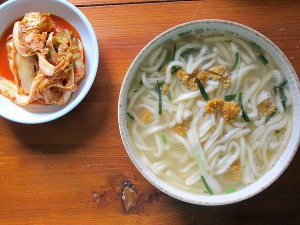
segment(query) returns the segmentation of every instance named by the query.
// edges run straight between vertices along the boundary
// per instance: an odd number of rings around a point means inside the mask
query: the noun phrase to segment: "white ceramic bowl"
[[[240,201],[248,198],[262,191],[274,182],[285,170],[291,161],[298,148],[300,135],[300,100],[299,81],[295,72],[292,66],[288,60],[277,46],[263,35],[252,29],[243,25],[228,21],[216,20],[203,20],[199,21],[194,21],[179,25],[168,30],[159,35],[144,47],[134,60],[128,70],[122,85],[119,98],[118,112],[119,128],[123,143],[129,156],[136,167],[146,179],[163,192],[175,198],[187,202],[202,205],[224,205]],[[127,94],[137,70],[147,55],[154,49],[170,38],[177,35],[195,29],[215,29],[218,31],[228,31],[236,33],[243,37],[256,43],[272,56],[282,71],[284,71],[290,87],[291,93],[293,97],[293,128],[291,137],[287,147],[274,167],[256,182],[248,186],[243,189],[231,194],[208,196],[193,194],[185,192],[173,187],[157,177],[142,163],[133,146],[129,137],[126,120]]]
[[[60,17],[69,22],[80,34],[84,48],[85,53],[86,75],[76,91],[72,96],[69,102],[65,106],[49,105],[51,106],[35,105],[35,104],[24,106],[19,106],[14,104],[9,100],[1,95],[0,96],[0,115],[10,120],[21,123],[30,124],[34,124],[46,122],[56,119],[66,114],[78,105],[83,99],[91,88],[97,72],[99,57],[98,45],[95,33],[91,25],[83,13],[73,5],[67,1],[63,0],[10,0],[0,6],[0,14],[1,18],[0,35],[3,33],[7,26],[15,22],[18,18],[23,17],[25,13],[37,11],[46,13],[47,12]]]

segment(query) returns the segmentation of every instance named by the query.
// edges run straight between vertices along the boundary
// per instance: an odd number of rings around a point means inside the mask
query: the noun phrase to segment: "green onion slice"
[[[235,99],[237,95],[235,94],[231,94],[233,95],[226,95],[224,98],[225,101],[231,101]]]
[[[242,116],[245,121],[247,122],[251,122],[251,121],[248,116],[243,109],[242,114]]]
[[[227,194],[233,193],[237,191],[235,188],[228,188],[230,189],[226,189],[224,192]]]
[[[279,88],[284,88],[287,84],[288,83],[287,79],[284,78],[283,82],[279,85]]]
[[[213,193],[206,180],[204,176],[201,175],[201,179],[203,182],[207,190],[210,195],[213,195]]]
[[[195,151],[194,155],[195,159],[198,164],[199,168],[201,167],[202,163],[201,164],[201,159],[198,151]]]
[[[172,97],[171,99],[171,93],[169,92],[167,96],[168,96],[169,101],[171,101]]]
[[[274,91],[276,95],[278,92],[279,90],[279,93],[281,100],[282,105],[284,109],[285,112],[286,110],[286,102],[287,98],[284,92],[284,90],[285,86],[289,83],[288,82],[285,78],[282,83],[278,86],[274,86]],[[278,91],[277,90],[278,88]]]
[[[235,55],[235,61],[233,66],[231,70],[232,71],[234,71],[236,68],[238,64],[239,58],[239,52],[236,52]]]
[[[269,121],[271,118],[275,116],[278,111],[277,110],[276,108],[274,111],[275,112],[273,112],[269,115],[266,117],[265,122],[265,123]]]
[[[174,61],[175,60],[175,56],[177,49],[176,43],[175,42],[173,50],[173,54],[172,61]]]
[[[188,49],[181,54],[181,57],[185,58],[186,57],[199,50],[200,49],[195,48],[191,48],[189,49]]]
[[[167,139],[165,135],[161,135],[161,138],[164,145],[168,144],[167,143]]]
[[[164,62],[157,70],[158,72],[162,72],[161,71],[163,68],[165,64]]]
[[[285,112],[286,110],[286,100],[282,100],[281,102],[284,109]]]
[[[258,55],[258,57],[263,64],[266,65],[269,63],[268,61],[263,54],[259,54],[261,55]]]
[[[279,86],[274,86],[273,90],[274,88],[274,93],[277,94],[277,89],[279,89]]]
[[[179,70],[180,69],[182,68],[180,67],[173,66],[171,70],[171,74],[173,74]]]
[[[242,101],[242,92],[239,92],[239,96],[238,99],[239,105],[242,111],[242,115],[243,119],[247,122],[251,122],[251,121],[246,113],[243,108]]]
[[[262,48],[254,42],[251,42],[252,45],[255,50],[255,51],[260,52],[262,51]]]
[[[267,59],[265,57],[262,52],[263,52],[263,49],[258,45],[254,42],[251,42],[251,44],[253,47],[257,55],[257,56],[264,65],[267,65],[269,63]]]
[[[162,115],[162,96],[160,86],[160,84],[157,80],[157,90],[159,97],[158,105],[159,107],[159,115]]]
[[[190,33],[192,31],[186,31],[188,32],[183,32],[179,34],[180,37],[184,36]]]
[[[173,61],[173,56],[169,50],[167,50],[167,53],[165,61],[164,61],[160,67],[159,67],[157,71],[160,72],[161,72],[162,68],[163,70],[164,65],[169,63]]]
[[[199,88],[200,92],[202,96],[205,101],[209,101],[209,99],[208,94],[207,94],[203,85],[199,79],[198,78],[197,76],[196,78],[196,82]]]
[[[127,112],[127,116],[132,120],[134,120],[134,118],[131,114]]]
[[[201,169],[202,165],[200,156],[198,151],[195,151],[194,153],[194,157],[196,161],[198,164],[200,171]],[[202,175],[201,174],[201,179],[205,186],[207,190],[210,195],[213,195],[213,193],[206,180],[204,176]]]
[[[173,60],[174,62],[173,58],[173,54],[170,54],[172,53],[168,50],[167,49],[167,54],[165,62],[168,63],[172,62]]]

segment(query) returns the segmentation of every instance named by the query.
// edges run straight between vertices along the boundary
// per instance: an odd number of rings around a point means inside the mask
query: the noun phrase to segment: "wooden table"
[[[235,21],[250,26],[268,37],[280,47],[290,60],[296,70],[300,75],[300,1],[242,0],[163,1],[153,0],[146,2],[142,0],[71,0],[87,16],[96,32],[100,50],[100,61],[98,73],[93,87],[82,103],[74,110],[62,118],[49,123],[38,125],[29,125],[17,124],[0,117],[0,224],[175,224],[211,224],[216,225],[227,224],[300,224],[300,156],[298,152],[289,167],[273,185],[258,195],[242,202],[226,206],[212,207],[198,206],[181,202],[166,195],[155,188],[136,170],[126,153],[119,134],[117,118],[117,104],[120,87],[127,69],[134,58],[144,45],[161,32],[177,24],[193,20],[213,18]],[[139,193],[138,206],[127,214],[123,211],[120,197],[122,182],[127,179],[133,182]]]

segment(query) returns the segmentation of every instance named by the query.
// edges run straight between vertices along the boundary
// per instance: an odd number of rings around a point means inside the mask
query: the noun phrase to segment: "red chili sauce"
[[[1,36],[0,41],[0,77],[4,77],[9,80],[14,81],[14,79],[13,75],[10,70],[7,55],[6,45],[8,38],[12,33],[14,23],[11,23],[6,29]],[[76,29],[69,23],[65,20],[59,17],[54,15],[50,15],[54,23],[54,28],[53,32],[57,32],[63,30],[69,30],[73,32],[75,36],[81,40],[80,36]],[[15,21],[19,21],[23,19],[21,18],[17,20]]]

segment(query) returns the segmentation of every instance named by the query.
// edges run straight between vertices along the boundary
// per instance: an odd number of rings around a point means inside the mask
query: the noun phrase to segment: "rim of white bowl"
[[[90,90],[93,83],[97,74],[99,59],[99,49],[97,40],[95,32],[92,26],[86,16],[75,6],[71,3],[65,0],[43,0],[43,4],[47,4],[47,2],[52,2],[50,3],[56,2],[65,6],[71,9],[80,19],[85,25],[90,35],[91,39],[91,44],[96,52],[93,56],[92,63],[92,67],[90,73],[86,75],[85,80],[86,78],[86,83],[84,87],[76,97],[73,101],[68,103],[59,110],[58,109],[55,113],[47,114],[47,116],[39,117],[34,119],[28,120],[24,120],[24,118],[20,118],[12,117],[9,115],[3,115],[0,111],[0,116],[12,121],[19,123],[28,124],[37,124],[49,122],[59,118],[65,115],[75,108],[84,98]],[[10,0],[0,5],[0,11],[4,10],[8,7],[11,7],[19,2],[25,3],[21,0]],[[27,0],[27,3],[31,1],[36,1],[34,0]]]
[[[177,25],[161,33],[146,45],[138,54],[131,64],[126,74],[121,87],[118,105],[118,121],[120,134],[125,148],[132,162],[142,175],[154,186],[166,194],[179,200],[193,204],[213,206],[230,204],[247,199],[261,192],[277,180],[286,169],[292,160],[298,148],[300,139],[300,84],[298,78],[294,69],[289,61],[282,51],[270,40],[262,34],[251,28],[235,22],[215,19],[209,19],[205,20],[197,20]],[[132,145],[128,133],[126,118],[127,96],[132,80],[143,58],[153,50],[157,46],[176,34],[181,33],[195,29],[200,29],[212,25],[222,26],[222,30],[229,30],[234,29],[236,33],[247,39],[254,38],[257,44],[264,48],[268,48],[273,53],[277,55],[277,58],[273,57],[277,63],[281,62],[279,66],[282,71],[283,66],[287,71],[285,74],[289,83],[293,98],[293,124],[292,133],[288,145],[274,166],[265,174],[254,183],[234,193],[211,196],[193,194],[185,192],[170,185],[156,176],[141,162]]]

